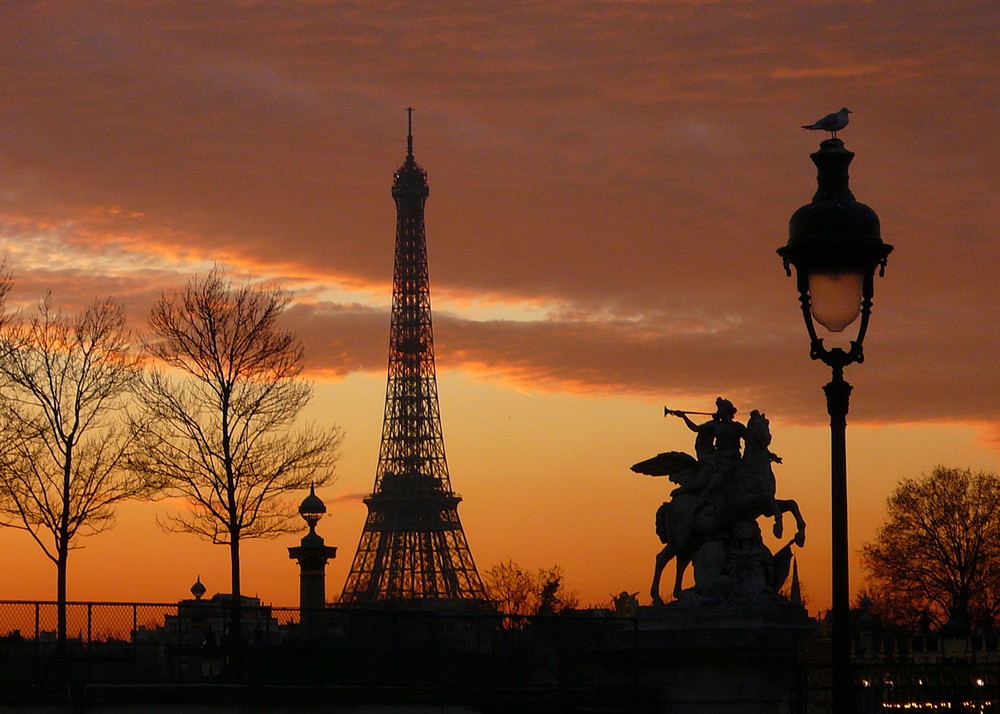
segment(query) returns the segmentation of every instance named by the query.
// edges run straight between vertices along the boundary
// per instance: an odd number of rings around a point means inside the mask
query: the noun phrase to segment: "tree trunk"
[[[64,457],[62,492],[62,510],[60,517],[59,533],[56,541],[57,559],[57,649],[60,662],[64,662],[67,654],[67,604],[67,570],[70,541],[69,513],[70,505],[70,485],[72,478],[72,463],[73,455],[72,446],[67,446]]]
[[[57,569],[57,654],[61,661],[67,655],[67,578],[68,550],[64,540],[59,547],[56,565]]]
[[[232,598],[231,607],[230,637],[233,643],[238,645],[242,643],[242,609],[240,565],[240,544],[238,534],[230,533],[231,584],[231,594]]]

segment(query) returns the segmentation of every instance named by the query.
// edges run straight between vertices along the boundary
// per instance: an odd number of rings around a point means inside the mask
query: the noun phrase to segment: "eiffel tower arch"
[[[381,444],[373,491],[365,501],[369,513],[340,600],[341,604],[373,604],[463,601],[486,601],[486,595],[456,509],[462,498],[452,490],[441,427],[435,365],[423,206],[429,194],[427,175],[413,157],[412,109],[408,109],[407,156],[395,174],[392,189],[397,215],[387,383]]]

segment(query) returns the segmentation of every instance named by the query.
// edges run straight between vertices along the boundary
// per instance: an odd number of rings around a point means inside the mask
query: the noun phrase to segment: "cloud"
[[[372,494],[359,492],[357,493],[339,493],[329,496],[324,500],[331,507],[336,508],[343,504],[350,506],[360,503]]]
[[[635,317],[598,316],[592,319],[579,315],[541,321],[475,321],[439,313],[434,317],[438,370],[461,370],[523,390],[612,395],[625,393],[668,400],[691,394],[726,394],[748,408],[760,408],[780,414],[788,421],[810,424],[825,422],[821,385],[830,379],[828,367],[809,361],[806,332],[798,323],[792,298],[782,319],[721,319],[713,315],[682,314]],[[863,422],[997,421],[996,393],[983,386],[995,383],[994,367],[977,353],[1000,348],[995,334],[976,344],[935,344],[934,359],[929,359],[919,336],[893,329],[879,336],[877,319],[867,346],[868,362],[849,368],[847,378],[858,387],[852,408],[852,420]],[[388,327],[387,311],[368,308],[328,306],[318,310],[292,310],[297,331],[306,337],[311,369],[322,375],[342,375],[353,370],[384,372]]]
[[[980,60],[993,44],[989,10],[979,2],[851,3],[801,2],[792,7],[744,2],[456,2],[384,4],[348,0],[336,2],[9,2],[0,7],[0,59],[6,96],[0,108],[0,227],[22,296],[52,290],[70,305],[100,291],[122,295],[138,321],[155,294],[218,261],[248,275],[281,277],[303,297],[287,316],[306,341],[313,373],[328,377],[385,369],[387,310],[352,297],[331,301],[315,287],[325,282],[361,291],[388,291],[395,215],[388,187],[405,150],[405,106],[415,106],[416,156],[430,175],[427,227],[441,365],[535,389],[669,395],[675,391],[738,394],[813,421],[823,368],[808,361],[791,285],[773,251],[787,239],[787,219],[813,192],[815,136],[796,127],[845,104],[855,110],[844,139],[857,156],[851,170],[854,193],[880,213],[885,238],[898,246],[877,292],[868,363],[851,371],[859,387],[852,413],[863,419],[997,420],[995,267],[1000,261],[996,223],[997,155],[981,128],[995,124],[990,102],[997,71]],[[469,296],[508,310],[532,310],[532,320],[469,319]]]

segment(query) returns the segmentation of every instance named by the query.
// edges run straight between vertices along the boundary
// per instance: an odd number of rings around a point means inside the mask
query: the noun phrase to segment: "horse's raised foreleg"
[[[676,554],[671,544],[668,544],[656,555],[654,575],[650,593],[652,600],[653,606],[660,606],[664,604],[660,596],[660,582],[663,570],[667,564]]]
[[[773,518],[774,516],[773,534],[776,539],[781,539],[783,534],[783,517],[782,519],[783,512],[776,499],[771,498],[771,504],[773,507]]]
[[[795,518],[797,529],[793,541],[797,546],[801,547],[805,544],[806,530],[806,525],[796,501],[792,499],[784,499],[775,501],[782,513],[787,512],[791,512]]]

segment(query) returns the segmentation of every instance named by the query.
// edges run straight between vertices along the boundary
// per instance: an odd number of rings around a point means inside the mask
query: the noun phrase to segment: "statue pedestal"
[[[633,680],[642,687],[660,692],[661,711],[673,714],[793,714],[800,694],[800,650],[817,625],[802,608],[790,605],[769,606],[727,606],[640,608],[637,623]]]

